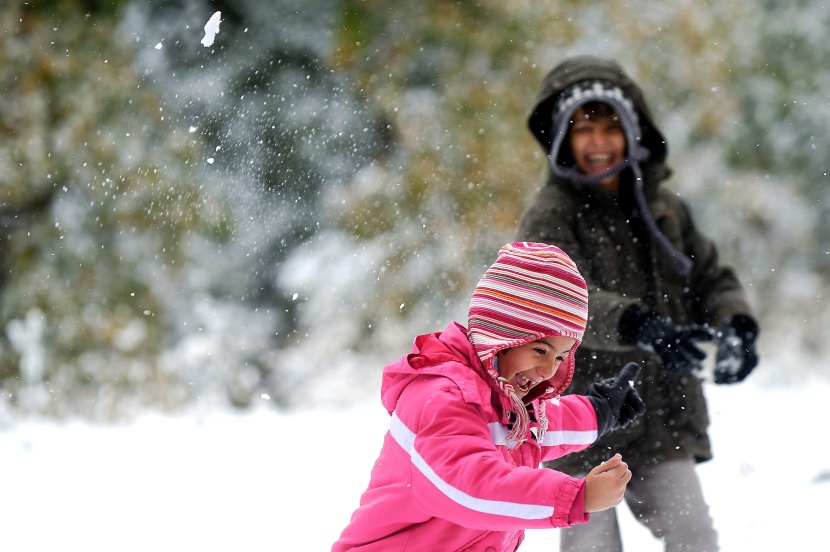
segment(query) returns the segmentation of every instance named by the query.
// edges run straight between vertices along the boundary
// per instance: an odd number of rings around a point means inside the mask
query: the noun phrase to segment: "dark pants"
[[[633,475],[625,494],[625,501],[637,520],[648,528],[654,536],[664,543],[666,552],[714,552],[718,550],[717,537],[695,468],[695,462],[691,459],[667,461],[645,468],[631,468]],[[615,508],[601,512],[592,513],[590,523],[561,530],[560,552],[623,552],[622,543]]]

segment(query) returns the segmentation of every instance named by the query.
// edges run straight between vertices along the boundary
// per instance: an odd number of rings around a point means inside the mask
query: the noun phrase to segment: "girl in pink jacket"
[[[617,376],[592,384],[585,395],[560,396],[572,380],[574,351],[583,338],[588,309],[586,284],[571,259],[559,248],[543,244],[518,242],[502,246],[496,261],[484,274],[473,293],[467,327],[453,321],[441,332],[416,337],[412,352],[384,368],[381,395],[392,421],[359,506],[331,551],[465,551],[504,552],[517,550],[527,528],[554,528],[589,522],[589,512],[612,508],[620,502],[632,472],[617,454],[580,479],[549,469],[539,469],[540,462],[585,449],[606,432],[628,424],[645,409],[631,383],[639,368],[631,362]]]

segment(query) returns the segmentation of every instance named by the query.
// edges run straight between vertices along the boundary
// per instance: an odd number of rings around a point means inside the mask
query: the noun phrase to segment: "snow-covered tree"
[[[194,302],[186,277],[190,244],[208,241],[221,243],[227,234],[228,209],[203,191],[205,159],[200,142],[186,129],[172,123],[157,95],[134,70],[131,48],[114,32],[112,4],[101,10],[89,9],[89,3],[69,1],[44,5],[14,0],[2,8],[0,124],[4,129],[0,151],[0,195],[7,211],[42,200],[41,207],[4,224],[5,285],[2,298],[2,400],[26,411],[110,417],[131,411],[131,406],[157,404],[175,406],[191,396],[188,383],[161,362],[163,353],[182,327],[171,306],[186,295],[188,304]]]

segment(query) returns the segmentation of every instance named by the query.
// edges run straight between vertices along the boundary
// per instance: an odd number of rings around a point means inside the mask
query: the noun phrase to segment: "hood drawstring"
[[[574,84],[563,91],[557,99],[552,114],[552,122],[553,140],[548,162],[553,173],[563,178],[582,184],[595,184],[607,177],[621,172],[627,168],[631,168],[634,179],[634,197],[640,217],[659,248],[671,259],[673,268],[679,275],[689,276],[693,264],[690,258],[677,250],[660,230],[652,216],[645,196],[643,176],[639,164],[649,158],[651,152],[641,144],[641,132],[638,115],[633,103],[619,87],[610,82],[601,80],[585,80]],[[573,114],[582,106],[590,102],[602,102],[614,108],[624,129],[628,151],[625,159],[601,175],[590,176],[583,173],[574,165],[558,164],[561,147],[567,136]]]
[[[512,407],[509,411],[513,413],[516,418],[506,438],[508,448],[513,449],[524,441],[530,425],[530,420],[527,410],[530,405],[525,405],[521,398],[518,397],[513,386],[503,377],[499,376],[497,379],[498,384],[504,395],[510,399]],[[545,401],[541,400],[532,402],[536,420],[539,425],[536,436],[539,443],[543,441],[548,425],[548,419],[546,414]],[[493,361],[493,367],[497,371],[498,358],[494,356]]]
[[[676,250],[666,237],[660,230],[657,225],[652,216],[645,197],[644,189],[644,182],[638,166],[635,171],[634,196],[641,218],[648,229],[651,236],[656,240],[659,247],[672,261],[672,266],[676,273],[687,277],[691,272],[693,264],[692,260],[686,255]]]
[[[521,399],[516,393],[512,385],[503,377],[499,376],[497,379],[498,384],[503,394],[508,398],[511,407],[507,410],[515,415],[515,420],[506,437],[506,443],[509,449],[512,449],[519,445],[526,440],[526,436],[530,423],[529,416],[526,409],[526,406]],[[493,357],[493,367],[498,373],[497,362],[498,358]]]
[[[537,432],[537,440],[540,444],[543,442],[548,426],[548,420],[544,403],[546,401],[537,401],[534,407],[536,416],[539,426]]]

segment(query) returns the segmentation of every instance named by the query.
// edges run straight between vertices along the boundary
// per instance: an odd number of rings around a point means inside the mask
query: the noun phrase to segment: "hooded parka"
[[[541,443],[532,437],[510,450],[506,441],[508,417],[498,398],[501,392],[478,359],[464,327],[452,322],[443,332],[417,337],[411,353],[383,369],[382,400],[393,419],[359,506],[332,551],[419,551],[423,550],[512,552],[517,549],[527,528],[553,528],[588,522],[589,516],[583,512],[584,481],[553,470],[538,470],[540,462],[586,448],[598,437],[595,411],[586,397],[571,395],[559,401],[544,401],[549,427]],[[538,435],[539,423],[533,420],[528,431]]]
[[[573,262],[559,248],[538,244],[516,243],[503,246],[496,261],[485,273],[472,296],[467,328],[453,321],[443,331],[416,337],[411,353],[384,368],[381,389],[382,401],[392,420],[360,505],[331,551],[442,551],[513,552],[520,546],[527,528],[552,528],[587,522],[590,516],[584,512],[585,480],[539,467],[541,462],[584,449],[597,440],[600,429],[595,408],[586,396],[572,395],[559,398],[574,376],[573,354],[567,354],[548,378],[540,381],[521,398],[504,387],[509,381],[499,376],[496,358],[510,354],[512,348],[556,335],[574,339],[573,351],[583,336],[587,311],[587,289]],[[518,424],[517,408],[528,414],[525,424]]]
[[[680,273],[637,215],[630,168],[621,173],[620,197],[616,200],[596,184],[578,182],[550,172],[549,179],[524,214],[519,224],[518,239],[557,245],[573,259],[587,283],[591,300],[591,310],[583,342],[576,354],[577,372],[567,393],[584,393],[590,382],[613,375],[628,361],[638,362],[642,368],[635,386],[646,405],[646,414],[628,428],[605,435],[590,450],[555,461],[551,466],[570,473],[585,472],[612,452],[620,452],[631,466],[677,458],[711,459],[711,450],[707,430],[709,422],[701,381],[696,375],[672,375],[663,370],[658,356],[639,347],[623,344],[619,331],[622,313],[632,305],[645,305],[679,325],[704,324],[715,326],[731,315],[752,315],[742,287],[732,270],[719,262],[716,245],[698,230],[684,201],[662,184],[672,174],[666,163],[667,145],[646,104],[641,90],[615,62],[589,56],[574,57],[554,68],[544,80],[528,122],[531,131],[555,163],[561,152],[550,152],[554,140],[553,111],[558,95],[579,81],[599,79],[616,85],[633,103],[639,123],[640,146],[649,153],[639,164],[645,199],[653,221],[675,250],[692,261],[689,274]]]

